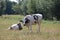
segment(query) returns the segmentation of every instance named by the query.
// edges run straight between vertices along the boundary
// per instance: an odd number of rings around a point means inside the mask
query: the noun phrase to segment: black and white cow
[[[24,26],[27,26],[30,31],[31,33],[32,31],[32,26],[33,24],[37,24],[38,26],[38,27],[37,31],[40,32],[40,26],[42,19],[42,14],[34,14],[30,15],[26,15],[22,20],[19,21],[22,22]]]
[[[22,30],[22,24],[20,23],[16,24],[14,24],[9,27],[8,29],[11,30]]]

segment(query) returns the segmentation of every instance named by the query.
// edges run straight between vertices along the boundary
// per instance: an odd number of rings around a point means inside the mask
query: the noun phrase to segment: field
[[[30,33],[28,29],[27,30],[27,26],[26,28],[24,25],[23,30],[19,31],[20,30],[12,30],[14,31],[10,30],[7,30],[8,27],[15,23],[18,23],[20,19],[21,19],[25,16],[19,15],[2,15],[4,16],[0,16],[0,40],[60,40],[60,21],[47,21],[43,20],[41,25],[40,30],[42,32],[38,33],[37,33],[36,29],[37,31],[36,27],[37,29],[36,25],[33,25],[33,33]]]

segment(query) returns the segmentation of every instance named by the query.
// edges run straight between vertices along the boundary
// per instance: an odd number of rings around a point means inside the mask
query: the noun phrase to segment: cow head
[[[20,30],[24,29],[22,28],[22,24],[20,23],[16,24],[19,26],[19,30]]]
[[[24,26],[28,24],[30,21],[28,18],[25,18],[19,21],[22,22],[22,23]]]

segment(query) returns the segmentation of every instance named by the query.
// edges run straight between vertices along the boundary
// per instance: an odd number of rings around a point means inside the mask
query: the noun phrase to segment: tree
[[[2,16],[4,8],[4,2],[2,1],[0,1],[0,16]]]
[[[13,13],[12,6],[12,2],[11,2],[7,0],[6,1],[6,13],[8,14],[12,14]]]
[[[55,0],[54,3],[55,1],[54,10],[54,14],[53,12],[54,16],[58,19],[56,20],[60,20],[60,0]]]
[[[27,6],[28,10],[27,11],[28,14],[32,14],[36,13],[37,9],[36,11],[36,0],[29,0]]]

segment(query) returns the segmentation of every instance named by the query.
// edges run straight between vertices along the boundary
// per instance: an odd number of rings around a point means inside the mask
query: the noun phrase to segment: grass
[[[25,16],[19,15],[4,15],[0,17],[0,40],[60,40],[60,21],[47,21],[43,20],[41,25],[40,30],[42,32],[38,33],[37,33],[36,29],[37,31],[36,27],[37,29],[36,25],[33,25],[33,33],[30,33],[28,29],[26,28],[28,27],[23,27],[23,30],[19,31],[20,30],[16,30],[10,31],[12,30],[6,30],[8,27],[15,23],[18,23],[20,19],[21,19]]]

